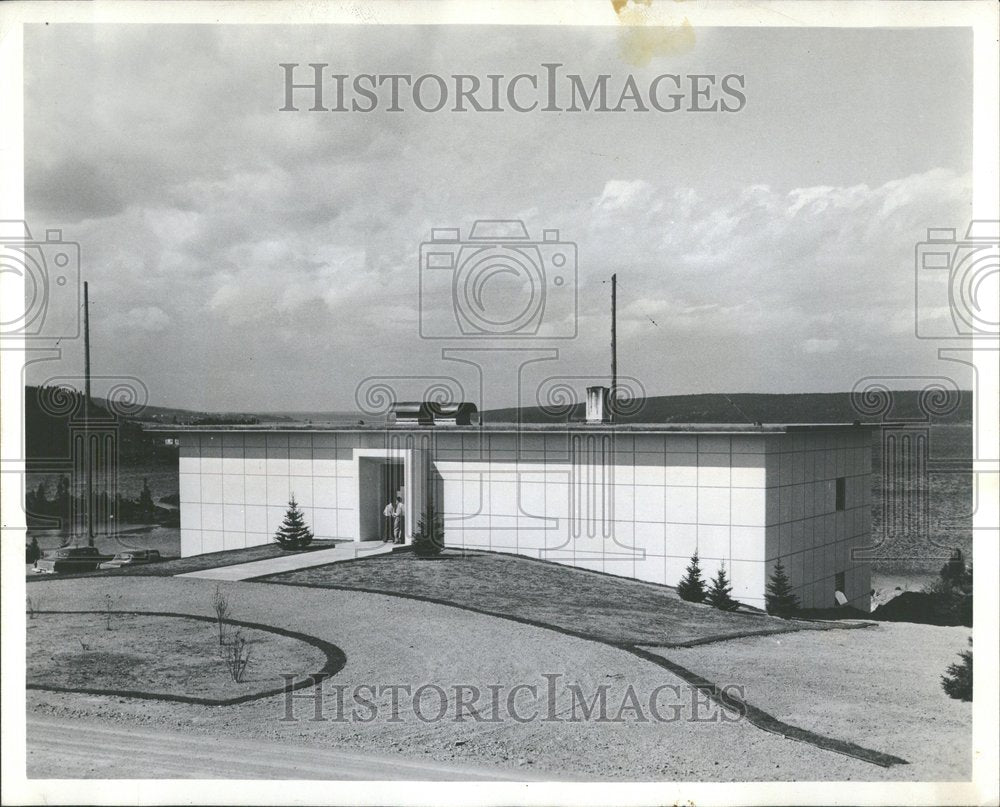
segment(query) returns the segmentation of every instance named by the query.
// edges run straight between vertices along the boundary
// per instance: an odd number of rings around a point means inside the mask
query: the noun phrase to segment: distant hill
[[[294,419],[278,415],[260,415],[256,413],[210,412],[169,407],[147,405],[135,416],[140,422],[171,424],[196,425],[215,425],[239,423],[245,424],[249,423],[290,421]],[[94,400],[106,406],[106,402],[99,398]]]
[[[354,424],[364,417],[355,412],[343,411],[313,412],[212,412],[160,406],[146,406],[140,410],[123,415],[114,413],[116,408],[99,396],[93,396],[90,413],[96,431],[112,425],[117,436],[116,445],[119,461],[123,466],[172,465],[176,463],[177,447],[164,444],[163,436],[143,430],[152,424],[201,425],[205,426],[238,424],[245,425],[280,423],[323,423]],[[37,472],[52,471],[62,473],[72,461],[73,450],[71,444],[83,421],[84,405],[82,393],[73,389],[25,386],[25,446],[28,471]]]
[[[651,397],[628,404],[627,411],[615,418],[618,423],[841,423],[923,419],[925,410],[934,413],[931,419],[933,423],[966,423],[972,421],[972,391],[944,394],[938,399],[921,401],[921,390],[900,390],[891,392],[891,405],[885,412],[872,400],[870,407],[855,406],[850,393],[812,393],[790,394],[744,393],[724,394],[714,393]],[[508,408],[489,410],[482,413],[483,422],[548,423],[584,420],[585,404],[579,403],[569,408],[565,407],[548,411],[540,407]]]
[[[69,472],[75,452],[73,441],[81,437],[86,409],[82,393],[62,388],[27,386],[25,390],[25,449],[26,469],[30,472]],[[162,438],[144,432],[140,424],[134,419],[114,413],[103,399],[93,399],[89,412],[93,432],[97,434],[115,433],[118,461],[123,465],[170,465],[176,463],[177,448],[163,445]]]
[[[142,422],[162,424],[201,425],[216,425],[246,423],[352,423],[364,418],[363,414],[351,411],[285,411],[269,412],[265,411],[235,412],[211,412],[159,406],[147,406],[135,417]]]
[[[256,413],[262,422],[271,422],[279,420],[285,420],[303,423],[352,424],[356,424],[361,420],[371,419],[371,415],[351,410],[333,410],[329,411],[285,411]],[[376,418],[377,423],[382,418]]]
[[[937,414],[930,419],[935,424],[970,423],[972,418],[972,391],[963,391],[921,401],[921,391],[905,390],[891,392],[891,406],[883,413],[875,400],[865,412],[854,408],[851,393],[755,394],[707,394],[651,397],[628,405],[628,410],[615,419],[620,423],[777,423],[872,422],[900,420],[922,420],[927,409]],[[141,412],[127,416],[111,415],[106,401],[94,398],[92,419],[115,422],[118,436],[117,448],[122,465],[171,465],[176,462],[177,447],[164,445],[163,437],[143,430],[150,423],[187,425],[262,424],[279,422],[353,424],[361,420],[382,421],[347,411],[247,413],[210,413],[167,407],[148,406]],[[41,471],[52,465],[62,467],[71,459],[71,436],[83,408],[81,393],[63,395],[54,390],[28,386],[25,390],[25,417],[26,458],[29,470]],[[553,412],[538,407],[493,409],[482,413],[483,422],[549,423],[584,420],[583,402]]]

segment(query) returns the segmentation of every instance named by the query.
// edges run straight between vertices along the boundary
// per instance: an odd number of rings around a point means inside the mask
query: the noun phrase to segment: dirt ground
[[[275,743],[226,737],[221,743],[213,737],[194,735],[188,731],[144,730],[78,720],[60,721],[34,716],[28,728],[28,763],[32,770],[58,769],[61,778],[197,779],[214,778],[289,780],[389,781],[500,781],[544,780],[552,777],[524,766],[509,769],[443,762],[427,759],[402,759],[397,755],[362,753],[285,742]]]
[[[230,644],[237,636],[246,643],[240,655],[247,663],[239,683],[233,680],[216,623],[182,618],[128,614],[63,614],[39,613],[27,620],[27,679],[30,684],[61,688],[79,687],[83,678],[88,689],[128,691],[164,695],[229,700],[275,689],[281,673],[291,669],[308,675],[323,669],[327,657],[320,649],[292,637],[245,627],[225,627],[224,638]]]
[[[314,689],[291,701],[281,695],[232,707],[145,701],[118,697],[32,691],[27,692],[29,727],[33,718],[213,738],[223,747],[228,738],[288,745],[290,756],[301,746],[414,759],[609,779],[668,780],[922,780],[938,770],[924,759],[886,769],[759,730],[707,703],[666,670],[615,647],[452,607],[354,591],[320,590],[246,582],[227,585],[234,618],[308,633],[338,645],[347,655],[346,667],[323,686],[318,707]],[[173,610],[210,616],[214,583],[188,578],[96,578],[46,581],[30,587],[37,609],[99,609],[108,591],[121,595],[121,610]],[[29,746],[29,777],[60,776],[60,756]],[[809,633],[813,648],[857,639],[864,631]],[[887,731],[896,716],[887,712],[885,743],[875,750],[898,754],[907,744]],[[888,681],[910,662],[896,652],[878,667]],[[596,709],[587,717],[571,686],[587,701],[605,692],[607,712]],[[759,653],[729,675],[732,682],[747,681],[747,666],[771,667]],[[749,687],[747,700],[766,700],[775,696]],[[915,702],[912,707],[931,719],[940,712]],[[866,697],[866,708],[878,710],[880,700]],[[481,693],[469,710],[472,687]],[[218,776],[233,775],[220,761]],[[884,626],[887,636],[904,626]],[[338,707],[338,691],[343,693],[345,708]],[[623,707],[638,702],[638,712]]]
[[[668,658],[713,680],[738,680],[745,687],[748,700],[793,725],[899,755],[930,780],[970,779],[972,760],[971,731],[973,705],[949,698],[941,688],[941,677],[948,665],[958,660],[958,653],[966,648],[972,629],[901,623],[883,623],[873,628],[846,632],[810,632],[740,639],[712,645],[666,651]]]

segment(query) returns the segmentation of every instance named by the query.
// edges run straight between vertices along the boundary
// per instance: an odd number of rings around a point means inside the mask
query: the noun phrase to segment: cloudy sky
[[[621,372],[639,378],[648,393],[845,391],[863,376],[942,374],[933,344],[913,338],[914,248],[929,226],[963,227],[969,216],[971,173],[971,35],[963,30],[711,29],[698,31],[688,46],[637,65],[615,28],[112,26],[46,25],[25,29],[26,205],[34,233],[56,226],[82,246],[83,274],[91,286],[94,372],[141,377],[156,404],[220,410],[354,409],[357,384],[370,375],[449,375],[440,342],[420,338],[418,249],[434,227],[469,227],[477,218],[523,219],[533,236],[552,228],[577,245],[578,337],[561,343],[551,372],[596,378],[608,371],[608,285],[612,271],[619,276],[619,360]],[[646,80],[660,73],[744,74],[747,104],[739,113],[387,113],[279,113],[284,94],[281,62],[328,62],[337,73],[537,74],[550,61],[591,79],[601,73]],[[64,344],[65,366],[46,361],[30,380],[82,367],[81,347]],[[454,316],[447,292],[423,297],[427,319]],[[518,393],[502,383],[486,405],[513,405]],[[509,357],[482,358],[487,377]],[[490,294],[515,293],[498,279]]]

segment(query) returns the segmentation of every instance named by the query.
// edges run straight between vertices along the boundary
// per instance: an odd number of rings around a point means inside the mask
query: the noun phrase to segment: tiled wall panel
[[[866,610],[870,585],[869,567],[852,553],[870,540],[870,451],[866,432],[809,432],[744,435],[549,433],[447,433],[435,435],[431,480],[444,519],[448,545],[525,554],[576,566],[674,586],[697,549],[707,577],[725,563],[737,596],[749,604],[763,607],[764,584],[780,557],[804,606],[831,607],[837,572],[844,572],[847,599]],[[357,539],[359,495],[354,450],[386,447],[385,433],[219,433],[191,433],[182,436],[179,465],[182,554],[191,555],[270,542],[293,492],[317,538]],[[845,478],[845,509],[836,511],[837,477]],[[416,446],[414,435],[393,433],[393,447]]]

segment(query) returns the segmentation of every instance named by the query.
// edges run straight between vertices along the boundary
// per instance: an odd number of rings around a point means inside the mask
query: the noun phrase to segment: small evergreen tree
[[[939,577],[947,584],[956,588],[961,588],[967,585],[971,584],[971,572],[966,565],[963,554],[960,548],[954,548],[949,559],[940,570]]]
[[[48,505],[47,492],[44,481],[39,483],[35,491],[28,491],[26,498],[27,511],[32,514],[41,515],[46,514]]]
[[[726,611],[736,611],[739,607],[739,603],[730,596],[732,589],[727,577],[724,562],[720,567],[718,573],[711,581],[711,585],[706,594],[706,602],[716,608]]]
[[[413,535],[412,548],[415,554],[421,557],[433,557],[439,555],[444,548],[444,533],[442,517],[436,510],[432,501],[422,516],[418,519],[417,528]]]
[[[961,662],[950,664],[947,669],[946,675],[942,676],[942,686],[945,692],[952,698],[964,701],[971,701],[973,692],[973,656],[971,649],[960,653]],[[970,637],[969,641],[970,647],[973,641]]]
[[[766,587],[765,600],[767,613],[783,617],[787,617],[799,610],[800,606],[798,597],[793,593],[792,585],[783,565],[779,559],[776,564],[771,577]]]
[[[275,540],[282,548],[289,549],[303,548],[309,545],[313,539],[313,534],[305,523],[303,514],[300,510],[293,494],[290,499],[287,511],[283,522],[279,527],[275,535]]]
[[[155,506],[148,483],[147,479],[143,477],[143,486],[138,499],[138,510],[144,515],[148,515],[155,512]]]
[[[687,567],[684,575],[677,586],[678,595],[684,600],[691,602],[703,602],[706,594],[705,585],[699,563],[698,554],[696,550],[691,558],[691,562]]]
[[[30,542],[26,547],[26,559],[27,563],[34,563],[41,558],[42,552],[38,543],[37,538],[33,537]]]
[[[50,506],[47,497],[46,487],[44,481],[39,483],[37,487],[34,491],[28,490],[25,497],[25,512],[27,516],[29,527],[39,521],[41,516],[42,517],[50,514]]]
[[[69,478],[66,476],[62,476],[58,479],[54,502],[55,508],[55,514],[63,520],[63,528],[69,527],[70,501],[70,489]]]

